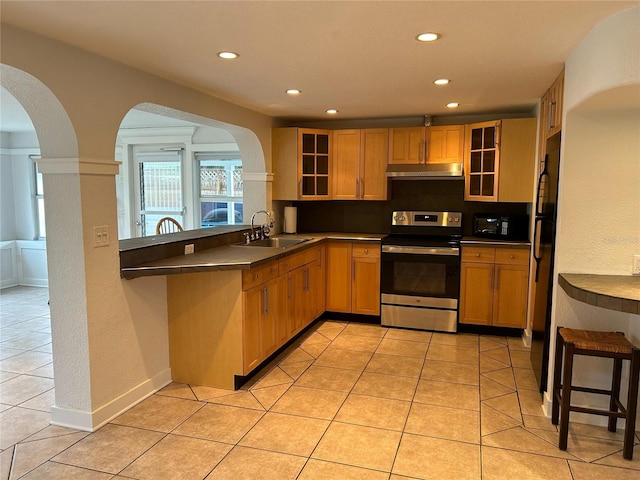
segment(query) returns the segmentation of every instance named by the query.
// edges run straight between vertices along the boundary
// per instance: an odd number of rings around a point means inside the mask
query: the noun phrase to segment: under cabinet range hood
[[[463,176],[463,163],[422,163],[420,164],[390,164],[387,166],[386,175],[388,178],[400,180],[404,179],[411,180],[422,179],[426,180],[431,179],[461,179]]]

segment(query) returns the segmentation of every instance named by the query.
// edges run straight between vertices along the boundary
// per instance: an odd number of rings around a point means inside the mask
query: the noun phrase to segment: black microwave
[[[485,214],[473,214],[473,235],[479,237],[509,240],[528,240],[529,220],[528,215],[507,215]]]

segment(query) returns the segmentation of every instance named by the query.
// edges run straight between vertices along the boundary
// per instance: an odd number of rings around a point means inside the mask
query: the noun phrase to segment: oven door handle
[[[455,247],[417,247],[405,246],[383,245],[381,249],[382,253],[406,254],[429,255],[452,256],[459,256],[459,248]]]

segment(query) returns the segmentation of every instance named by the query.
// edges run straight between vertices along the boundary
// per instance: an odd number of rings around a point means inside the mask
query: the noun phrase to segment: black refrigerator
[[[536,283],[532,320],[532,341],[530,357],[532,366],[538,382],[540,393],[545,393],[547,384],[551,319],[552,293],[554,274],[554,263],[558,183],[560,155],[560,132],[547,140],[546,153],[538,181],[536,199],[533,258],[535,263],[534,274],[534,279]]]

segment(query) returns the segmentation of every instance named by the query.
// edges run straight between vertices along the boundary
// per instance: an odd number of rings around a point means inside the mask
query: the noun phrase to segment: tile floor
[[[49,425],[49,406],[54,402],[49,321],[43,289],[20,288],[0,290],[1,314],[0,479],[284,479],[571,479],[640,479],[640,447],[633,461],[622,460],[622,433],[611,434],[602,428],[572,423],[568,451],[557,450],[557,430],[543,414],[528,358],[529,353],[516,338],[421,332],[326,320],[317,324],[246,386],[237,392],[193,385],[171,384],[92,434]]]

